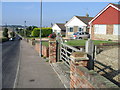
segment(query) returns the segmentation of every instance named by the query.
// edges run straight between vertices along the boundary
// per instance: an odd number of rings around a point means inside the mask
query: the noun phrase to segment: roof
[[[58,27],[62,30],[66,30],[65,24],[61,23],[57,23],[55,24],[59,26]]]
[[[80,16],[74,16],[76,17],[86,24],[87,26],[88,24],[88,22],[94,18],[92,17]]]
[[[90,24],[91,23],[98,17],[107,9],[110,7],[112,7],[119,11],[120,11],[120,4],[117,4],[109,3],[106,7],[97,14],[89,23]]]
[[[120,4],[116,4],[110,3],[111,4],[118,8],[119,10],[120,8]]]

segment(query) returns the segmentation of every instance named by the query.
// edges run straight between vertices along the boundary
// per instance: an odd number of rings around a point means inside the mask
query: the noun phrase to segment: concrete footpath
[[[60,80],[57,75],[52,68],[49,63],[44,61],[45,60],[41,60],[38,54],[34,49],[33,47],[23,40],[21,42],[21,53],[20,60],[19,73],[18,73],[15,85],[15,88],[64,88],[64,86]]]

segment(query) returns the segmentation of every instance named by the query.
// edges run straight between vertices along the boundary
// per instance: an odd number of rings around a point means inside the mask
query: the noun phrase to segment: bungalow
[[[93,17],[89,17],[89,16],[87,13],[86,16],[75,16],[71,19],[65,24],[66,30],[66,36],[67,38],[72,37],[73,33],[77,32],[86,31],[84,32],[89,32],[89,26],[88,22],[92,19],[93,19]]]
[[[57,34],[65,35],[66,33],[66,29],[64,25],[66,24],[60,23],[55,23],[52,27],[53,32],[55,32]]]
[[[120,29],[117,28],[120,27],[120,17],[119,19],[120,15],[120,4],[113,4],[111,3],[109,4],[101,11],[89,22],[90,28],[90,32],[89,32],[91,35],[91,39],[94,40],[117,40],[118,42],[118,36],[120,36],[120,31],[119,31]]]

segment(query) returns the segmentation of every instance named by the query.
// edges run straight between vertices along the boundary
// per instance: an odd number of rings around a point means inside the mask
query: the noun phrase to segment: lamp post
[[[41,0],[40,5],[41,9],[40,14],[40,36],[39,34],[40,40],[40,57],[41,59],[42,51],[42,44],[41,40],[42,42],[41,37],[42,25],[42,0]]]
[[[24,39],[26,36],[26,30],[25,32],[26,28],[26,21],[24,21]]]

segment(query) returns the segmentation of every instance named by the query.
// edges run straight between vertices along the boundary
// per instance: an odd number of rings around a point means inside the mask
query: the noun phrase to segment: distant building
[[[65,24],[66,30],[66,36],[67,38],[72,37],[73,37],[73,33],[78,32],[84,31],[85,32],[89,32],[89,26],[88,22],[93,19],[93,17],[89,17],[89,16],[87,13],[86,16],[75,16],[71,19]]]
[[[111,3],[109,4],[102,10],[89,22],[90,26],[90,29],[91,39],[96,40],[110,40],[108,39],[115,40],[119,40],[120,34],[120,17],[119,19],[120,15],[120,4],[115,4]]]
[[[55,23],[52,27],[53,32],[56,32],[54,33],[59,34],[60,33],[62,35],[66,35],[66,31],[65,24],[61,23]]]

